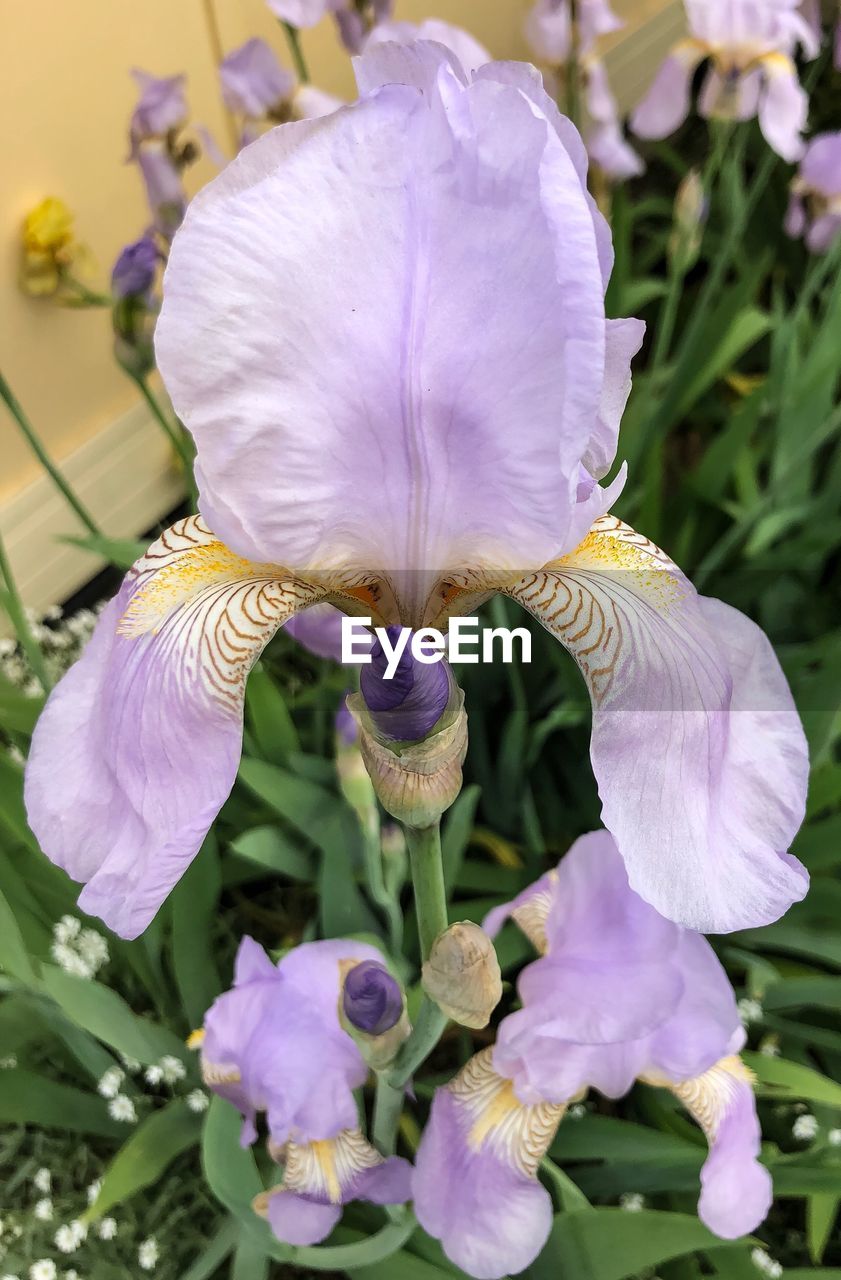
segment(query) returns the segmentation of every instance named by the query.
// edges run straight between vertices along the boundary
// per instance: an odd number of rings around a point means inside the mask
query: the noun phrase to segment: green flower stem
[[[409,1210],[400,1215],[399,1220],[393,1221],[373,1235],[350,1244],[307,1247],[297,1247],[291,1250],[291,1258],[288,1251],[278,1252],[279,1259],[285,1262],[291,1261],[298,1267],[310,1269],[336,1271],[350,1271],[384,1261],[398,1251],[412,1235],[417,1225],[416,1219]]]
[[[388,1075],[388,1082],[393,1088],[402,1090],[417,1069],[425,1060],[436,1046],[448,1021],[447,1017],[436,1003],[425,996],[419,1014],[411,1034],[397,1056]]]
[[[49,692],[52,686],[41,649],[33,633],[15,582],[2,538],[0,536],[0,582],[2,586],[0,600],[7,611],[22,649],[26,655],[35,674],[45,693]]]
[[[422,959],[426,960],[435,940],[448,926],[446,892],[443,871],[439,820],[431,826],[424,828],[405,827],[405,831],[410,861]]]
[[[377,1078],[372,1129],[372,1143],[382,1155],[387,1156],[394,1154],[397,1138],[397,1132],[404,1099],[404,1088],[393,1085],[387,1071],[377,1072]]]
[[[54,464],[6,380],[0,372],[0,395],[39,461],[78,518],[91,534],[97,537],[101,537],[101,532],[95,521]]]
[[[198,500],[193,469],[193,456],[184,432],[180,425],[173,427],[151,389],[146,378],[129,374],[146,402],[153,416],[169,439],[183,467],[189,498],[194,509]]]
[[[363,815],[359,814],[360,820],[363,830],[363,848],[367,883],[369,891],[374,902],[380,909],[387,922],[390,948],[394,955],[399,954],[402,946],[403,932],[403,917],[399,902],[389,893],[384,880],[381,833],[378,819],[374,808],[372,821],[367,821]]]
[[[300,81],[304,84],[309,83],[310,78],[306,60],[304,56],[300,38],[300,32],[293,24],[283,21],[282,25],[284,29],[295,68]]]

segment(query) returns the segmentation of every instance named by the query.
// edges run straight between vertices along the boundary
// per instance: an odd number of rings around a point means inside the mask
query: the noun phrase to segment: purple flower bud
[[[345,979],[342,999],[344,1015],[356,1029],[372,1036],[382,1035],[398,1023],[403,1013],[403,994],[398,982],[380,962],[366,959],[350,969]]]
[[[123,248],[116,261],[112,272],[111,285],[113,296],[118,299],[146,295],[151,288],[154,280],[159,258],[158,250],[152,238],[147,235]]]
[[[450,696],[450,680],[446,661],[442,660],[431,664],[419,662],[412,653],[410,632],[391,679],[386,677],[389,658],[379,640],[375,640],[371,650],[371,663],[363,667],[360,682],[361,692],[376,728],[385,736],[397,741],[417,741],[428,734],[443,714]],[[388,640],[395,646],[404,629],[399,626],[387,627]]]

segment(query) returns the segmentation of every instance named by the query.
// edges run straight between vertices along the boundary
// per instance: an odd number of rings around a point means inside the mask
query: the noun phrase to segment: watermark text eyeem
[[[436,628],[426,627],[415,631],[405,627],[395,634],[384,627],[372,627],[372,618],[344,616],[342,620],[342,641],[341,660],[344,665],[366,665],[372,662],[371,646],[373,634],[379,642],[386,658],[385,679],[392,679],[408,646],[411,655],[419,663],[433,665],[446,657],[450,662],[467,664],[490,663],[498,659],[507,664],[517,661],[527,664],[531,662],[531,634],[527,628],[481,627],[477,616],[451,617],[446,635]]]

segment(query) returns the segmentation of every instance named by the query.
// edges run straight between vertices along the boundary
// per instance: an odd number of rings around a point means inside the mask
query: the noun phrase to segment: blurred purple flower
[[[802,133],[808,116],[808,98],[799,81],[793,57],[798,44],[809,58],[817,55],[820,45],[808,21],[798,9],[799,0],[684,0],[691,35],[672,47],[647,94],[631,116],[632,129],[642,138],[663,138],[679,127],[689,113],[691,79],[701,61],[711,62],[699,95],[698,108],[704,117],[743,121],[758,115],[760,127],[769,145],[788,161],[796,161],[803,153]]]
[[[155,228],[169,240],[183,219],[187,202],[181,175],[190,151],[178,147],[174,137],[187,121],[188,111],[185,95],[186,77],[181,75],[161,79],[137,68],[131,72],[142,93],[130,121],[130,159],[138,164],[143,178]]]
[[[284,104],[291,98],[296,82],[294,74],[282,66],[271,48],[261,39],[253,38],[226,56],[220,66],[219,73],[224,102],[229,110],[252,120],[260,120],[273,115],[280,117]]]
[[[601,831],[580,838],[556,869],[484,921],[492,936],[510,913],[543,955],[523,970],[517,988],[523,1008],[502,1020],[495,1046],[478,1054],[448,1086],[437,1091],[417,1156],[413,1185],[416,1215],[424,1229],[441,1240],[448,1257],[469,1274],[487,1280],[520,1271],[536,1257],[548,1236],[552,1218],[550,1197],[535,1177],[567,1105],[592,1086],[610,1098],[621,1097],[639,1079],[674,1092],[703,1128],[711,1149],[701,1174],[699,1214],[709,1229],[729,1240],[751,1231],[763,1220],[771,1204],[771,1179],[758,1160],[760,1136],[749,1072],[736,1055],[746,1039],[727,977],[706,940],[663,919],[630,890],[622,860],[609,833]]]
[[[257,1200],[256,1209],[267,1217],[277,1237],[290,1244],[314,1244],[326,1237],[340,1218],[343,1205],[353,1199],[367,1199],[380,1204],[402,1203],[409,1198],[410,1165],[400,1157],[382,1158],[361,1134],[353,1091],[363,1086],[369,1070],[358,1047],[339,1024],[340,960],[382,964],[380,952],[367,944],[341,940],[305,944],[292,950],[275,966],[254,940],[245,937],[238,951],[233,988],[218,998],[206,1015],[201,1053],[204,1083],[239,1109],[244,1116],[243,1145],[256,1141],[256,1115],[265,1111],[273,1156],[286,1166],[283,1184]]]
[[[179,130],[186,124],[188,117],[188,108],[185,94],[186,76],[182,74],[160,78],[139,69],[133,69],[131,73],[140,91],[140,98],[131,117],[130,134],[133,147],[147,140],[165,138],[168,133]]]
[[[538,58],[553,66],[560,66],[570,58],[573,48],[572,13],[570,0],[537,0],[526,18],[525,29],[526,38]],[[613,12],[607,0],[577,0],[576,19],[578,24],[577,45],[579,54],[589,54],[599,37],[621,28],[624,24]]]
[[[525,607],[576,658],[593,701],[592,759],[605,824],[616,838],[634,888],[661,911],[690,926],[734,930],[774,920],[807,890],[808,875],[786,851],[803,817],[808,764],[803,733],[781,669],[763,632],[737,611],[699,595],[663,552],[606,512],[621,491],[625,473],[604,489],[643,327],[635,320],[605,318],[604,295],[613,259],[609,230],[587,189],[585,149],[529,66],[491,63],[470,78],[439,45],[375,45],[356,62],[361,98],[322,121],[278,127],[257,141],[201,192],[172,248],[156,338],[158,361],[174,406],[195,438],[202,513],[167,530],[130,572],[82,658],[55,689],[35,731],[25,781],[29,820],[47,855],[85,884],[80,903],[127,937],[141,932],[191,861],[237,777],[246,675],[265,643],[293,614],[323,601],[384,625],[440,628],[500,590]]]
[[[348,51],[354,54],[360,53],[369,34],[377,25],[390,17],[394,6],[394,0],[267,0],[268,6],[277,17],[297,28],[307,28],[315,26],[328,14],[334,16],[341,39]]]
[[[841,131],[817,135],[808,145],[793,183],[785,223],[786,232],[793,237],[805,236],[807,246],[812,253],[825,253],[832,247],[841,231]]]
[[[123,248],[114,265],[111,278],[111,290],[115,298],[141,297],[149,293],[154,282],[160,255],[153,238],[148,234]]]
[[[430,18],[416,24],[404,21],[384,21],[374,28],[365,43],[366,50],[377,44],[389,42],[405,45],[421,40],[433,41],[450,50],[467,73],[471,75],[481,67],[493,60],[490,52],[468,32],[461,28],[438,19]]]

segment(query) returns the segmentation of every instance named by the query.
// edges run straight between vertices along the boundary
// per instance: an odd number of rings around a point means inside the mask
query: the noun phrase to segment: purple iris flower
[[[140,91],[140,97],[135,107],[130,124],[130,135],[133,146],[156,138],[165,138],[167,134],[180,129],[186,124],[188,117],[188,108],[186,100],[186,77],[182,74],[169,77],[157,77],[136,67],[131,73]]]
[[[589,120],[584,136],[588,155],[606,176],[617,182],[642,173],[644,165],[624,136],[617,103],[610,86],[605,65],[594,49],[599,37],[623,26],[605,0],[582,0],[577,11],[578,33],[574,43],[570,0],[538,0],[526,18],[525,34],[537,58],[549,66],[548,77],[551,85],[558,76],[569,73],[568,62],[575,51],[583,88],[584,104]]]
[[[272,115],[279,116],[283,106],[292,96],[296,83],[293,73],[281,65],[273,51],[265,41],[254,37],[226,56],[220,65],[219,74],[224,102],[229,110],[251,120],[261,120]]]
[[[423,1228],[441,1240],[448,1257],[470,1275],[489,1280],[522,1270],[539,1254],[552,1224],[551,1200],[535,1176],[568,1104],[592,1087],[610,1098],[622,1097],[637,1079],[670,1090],[701,1125],[711,1149],[701,1174],[700,1217],[713,1232],[730,1240],[754,1229],[764,1218],[771,1204],[771,1177],[758,1161],[760,1134],[749,1072],[737,1055],[746,1038],[728,980],[706,939],[668,922],[630,890],[624,865],[610,834],[600,830],[579,839],[557,868],[484,921],[492,936],[510,913],[543,955],[523,970],[517,987],[523,1007],[502,1021],[495,1046],[478,1053],[449,1085],[437,1091],[417,1157],[413,1185],[416,1214]]]
[[[392,42],[405,45],[421,40],[433,41],[450,50],[467,73],[472,74],[485,64],[492,61],[492,55],[474,36],[462,28],[438,19],[430,18],[418,23],[403,21],[383,21],[372,30],[365,43],[365,50],[377,44]]]
[[[371,663],[361,668],[360,688],[371,718],[380,734],[396,741],[416,741],[429,734],[446,709],[450,698],[451,684],[448,665],[444,660],[431,664],[423,663],[413,656],[410,642],[404,648],[393,676],[386,678],[388,659],[380,641],[375,639],[371,652]],[[403,628],[393,625],[387,628],[389,638],[394,645]]]
[[[469,78],[440,45],[377,45],[356,61],[360,99],[321,121],[279,127],[257,140],[197,196],[172,248],[156,335],[157,359],[173,404],[195,438],[201,514],[169,528],[130,571],[82,657],[53,691],[35,733],[25,782],[29,821],[47,855],[85,885],[80,904],[127,938],[142,932],[194,856],[237,777],[246,674],[268,640],[294,613],[323,601],[383,625],[439,628],[501,591],[522,604],[576,658],[594,709],[591,753],[605,824],[618,842],[633,888],[666,915],[692,927],[729,930],[773,921],[806,892],[807,872],[786,851],[803,817],[808,764],[805,740],[786,682],[766,637],[746,616],[697,592],[663,552],[607,512],[624,483],[598,484],[613,462],[641,323],[605,317],[604,294],[613,259],[608,227],[587,191],[585,148],[528,65],[492,62]]]
[[[665,60],[646,96],[631,116],[631,127],[642,138],[663,138],[679,127],[689,113],[692,76],[701,62],[709,60],[710,65],[699,96],[698,109],[704,117],[743,121],[758,116],[760,127],[769,145],[785,159],[793,162],[803,154],[802,134],[808,114],[808,98],[800,84],[793,56],[799,44],[808,57],[818,56],[819,40],[798,7],[800,0],[684,0],[691,35],[674,46]]]
[[[163,78],[156,77],[136,68],[132,73],[141,93],[130,122],[130,159],[137,163],[142,175],[155,228],[169,240],[182,221],[186,210],[187,199],[181,176],[184,160],[174,141],[175,135],[187,122],[188,110],[185,95],[186,78],[182,75]]]
[[[148,294],[153,285],[160,257],[159,251],[152,237],[148,234],[123,248],[116,261],[111,275],[111,289],[114,296],[119,299],[130,297],[142,297]]]
[[[809,142],[792,186],[785,224],[786,232],[793,237],[804,236],[809,250],[814,253],[825,253],[832,247],[841,231],[841,132],[819,134]]]
[[[314,1244],[326,1237],[340,1218],[343,1205],[353,1199],[366,1199],[381,1204],[404,1203],[410,1196],[410,1164],[400,1157],[383,1158],[361,1134],[353,1090],[363,1086],[369,1070],[356,1044],[339,1024],[340,961],[355,960],[361,966],[382,965],[382,955],[371,945],[342,940],[308,943],[289,952],[276,967],[257,943],[245,937],[238,951],[233,988],[218,998],[206,1015],[201,1051],[203,1077],[207,1085],[238,1108],[244,1116],[243,1146],[256,1141],[256,1115],[265,1112],[272,1155],[286,1167],[282,1184],[260,1198],[256,1208],[267,1217],[277,1237],[290,1244]]]

